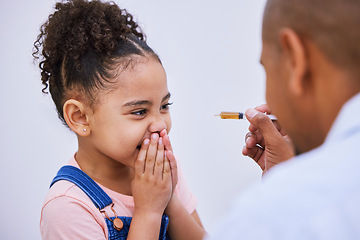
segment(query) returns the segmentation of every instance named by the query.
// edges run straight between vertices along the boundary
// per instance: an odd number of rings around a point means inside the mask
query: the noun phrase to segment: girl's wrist
[[[174,212],[179,211],[180,208],[181,210],[182,204],[179,200],[175,194],[173,194],[168,204],[166,210],[165,208],[165,213],[170,216],[171,215],[175,215],[176,213]]]
[[[159,235],[159,233],[161,226],[162,215],[157,212],[144,210],[145,209],[135,209],[134,213],[133,214],[131,223],[129,231],[128,238],[126,239],[157,239]]]
[[[133,218],[139,218],[147,221],[152,223],[161,222],[162,217],[163,213],[155,211],[151,211],[140,209],[135,209],[133,216]]]

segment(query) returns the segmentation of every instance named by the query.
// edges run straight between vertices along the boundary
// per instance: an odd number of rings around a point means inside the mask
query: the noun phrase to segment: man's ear
[[[308,60],[306,54],[306,49],[304,44],[296,33],[292,29],[288,28],[283,28],[280,33],[280,45],[284,53],[286,60],[287,67],[290,71],[289,74],[289,89],[294,95],[298,96],[302,95],[307,91],[306,87],[308,86],[307,79],[309,71]]]
[[[91,130],[89,126],[88,117],[85,111],[85,107],[83,103],[79,101],[72,99],[70,99],[65,102],[63,109],[64,118],[67,124],[77,135],[84,136],[84,137],[89,135]]]

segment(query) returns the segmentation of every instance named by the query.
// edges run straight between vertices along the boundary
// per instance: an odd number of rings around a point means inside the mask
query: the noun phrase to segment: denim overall
[[[56,182],[62,180],[66,180],[71,182],[77,185],[81,190],[85,192],[95,205],[101,212],[106,206],[113,205],[111,198],[102,190],[98,184],[94,181],[84,172],[78,168],[73,166],[67,165],[61,168],[58,172],[56,176],[51,183],[50,187]],[[131,223],[132,217],[117,216],[109,218],[106,214],[105,220],[107,225],[108,231],[108,240],[126,240]],[[169,221],[168,216],[164,214],[162,218],[159,240],[171,240],[166,233],[166,231]],[[114,219],[118,218],[122,221],[123,225],[121,230],[116,230]],[[112,207],[111,208],[115,214],[115,212]]]

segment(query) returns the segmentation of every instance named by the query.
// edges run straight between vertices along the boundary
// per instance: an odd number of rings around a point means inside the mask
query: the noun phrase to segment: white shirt
[[[360,159],[359,155],[360,147],[360,92],[344,105],[332,127],[324,143],[318,148],[276,166],[265,174],[262,183],[244,192],[234,201],[234,205],[220,223],[216,232],[210,238],[214,240],[219,239],[223,240],[234,239],[272,239],[276,240],[285,239],[289,240],[300,239],[322,239],[326,240],[337,239],[360,239]]]

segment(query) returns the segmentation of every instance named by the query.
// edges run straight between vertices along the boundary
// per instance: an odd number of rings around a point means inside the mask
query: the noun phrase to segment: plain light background
[[[170,134],[176,155],[180,162],[190,188],[198,199],[198,212],[207,231],[211,234],[220,218],[227,209],[234,196],[261,179],[261,171],[251,159],[242,156],[241,152],[248,126],[248,121],[221,120],[213,116],[221,111],[242,111],[265,102],[265,74],[259,62],[261,50],[261,22],[265,0],[196,0],[169,1],[163,0],[116,0],[120,7],[125,8],[139,21],[148,38],[148,43],[160,56],[168,76],[168,83],[174,104],[171,108],[173,127]],[[76,136],[61,124],[49,95],[42,94],[41,89],[40,72],[31,55],[34,41],[39,32],[39,27],[53,10],[55,1],[37,0],[27,0],[7,1],[1,0],[0,15],[1,45],[0,64],[1,90],[0,134],[1,138],[0,151],[1,164],[0,169],[0,210],[1,214],[0,227],[0,239],[40,239],[39,224],[41,206],[51,181],[60,167],[66,163],[77,149]]]

